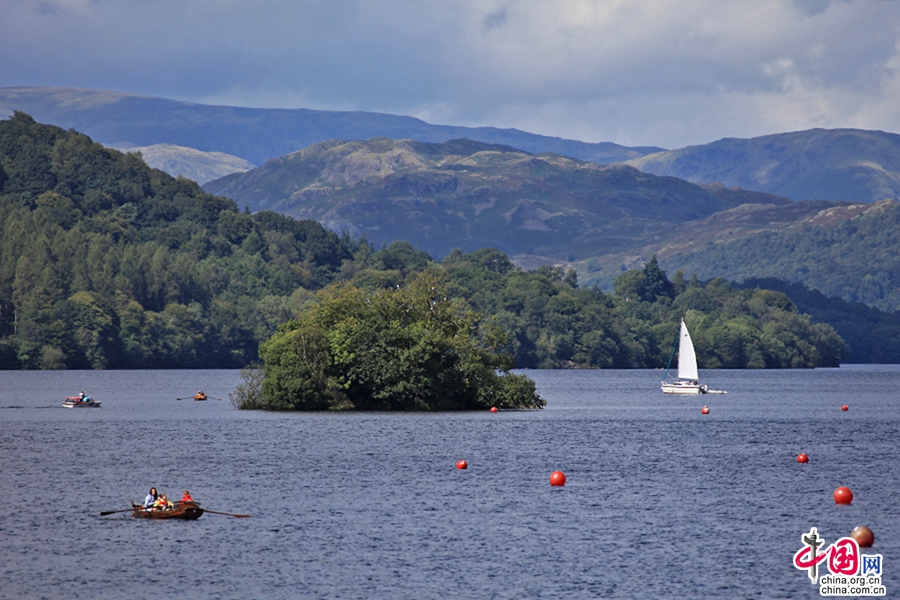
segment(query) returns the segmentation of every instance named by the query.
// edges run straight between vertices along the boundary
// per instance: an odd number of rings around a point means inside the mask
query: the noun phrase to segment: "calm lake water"
[[[400,598],[815,598],[820,589],[791,564],[802,534],[815,525],[828,545],[860,524],[875,531],[876,545],[862,553],[882,555],[887,597],[900,597],[900,367],[856,366],[805,371],[710,371],[700,374],[712,386],[729,394],[681,398],[660,393],[658,371],[526,371],[548,402],[545,410],[434,414],[276,414],[234,410],[227,397],[240,380],[237,371],[0,372],[0,497],[6,506],[0,519],[0,598],[97,599],[160,598]],[[185,488],[208,509],[254,515],[246,520],[208,513],[196,521],[147,521],[121,514],[99,517],[100,511],[123,509],[142,499],[152,485],[178,498]],[[63,409],[62,399],[83,389],[104,405],[99,409]],[[844,484],[856,494],[852,506],[835,505],[831,493]],[[224,401],[175,401],[200,389]],[[548,475],[559,468],[568,476],[565,488],[551,488]],[[810,455],[808,465],[795,462],[800,452]],[[467,471],[454,468],[460,458],[469,461]]]

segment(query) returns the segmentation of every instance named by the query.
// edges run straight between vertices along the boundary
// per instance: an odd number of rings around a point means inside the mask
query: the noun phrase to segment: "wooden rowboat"
[[[207,400],[208,396],[203,392],[201,391],[194,395],[194,400],[197,401],[203,401]]]
[[[146,508],[139,504],[132,503],[132,517],[137,518],[164,519],[174,519],[193,520],[197,519],[204,513],[204,509],[196,502],[180,503],[175,504],[172,508],[162,510],[150,508]]]

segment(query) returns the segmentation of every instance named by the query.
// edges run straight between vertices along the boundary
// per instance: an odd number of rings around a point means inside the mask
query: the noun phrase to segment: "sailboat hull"
[[[663,393],[671,394],[692,395],[707,394],[707,386],[688,380],[679,380],[672,382],[661,382],[661,386]]]

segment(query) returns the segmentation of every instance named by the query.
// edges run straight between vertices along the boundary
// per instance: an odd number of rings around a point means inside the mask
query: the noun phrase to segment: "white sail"
[[[683,320],[682,319],[681,324],[679,343],[678,370],[678,379],[699,380],[697,361],[695,352],[689,332]]]

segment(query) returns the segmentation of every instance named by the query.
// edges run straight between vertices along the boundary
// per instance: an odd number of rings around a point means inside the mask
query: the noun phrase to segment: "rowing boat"
[[[193,520],[197,519],[204,513],[204,509],[196,502],[190,502],[184,503],[178,502],[172,508],[162,509],[146,508],[138,503],[132,503],[132,516],[136,518],[165,519],[174,519]]]

